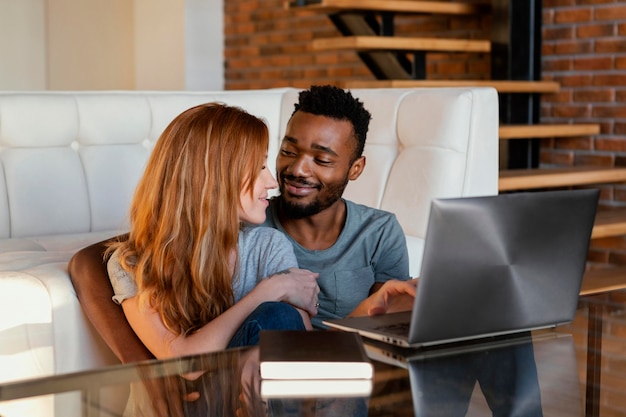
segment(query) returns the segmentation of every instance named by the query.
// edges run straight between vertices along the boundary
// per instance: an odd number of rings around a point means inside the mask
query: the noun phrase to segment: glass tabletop
[[[293,397],[287,390],[264,396],[261,390],[263,382],[259,377],[259,347],[232,350],[161,361],[157,360],[96,370],[10,383],[0,385],[0,404],[22,405],[26,411],[29,401],[47,399],[52,410],[65,410],[62,415],[93,416],[411,416],[476,416],[495,415],[554,416],[583,416],[583,392],[580,385],[573,335],[561,332],[542,331],[510,338],[494,338],[447,347],[416,350],[392,349],[377,343],[365,341],[365,347],[376,369],[367,391],[363,391],[363,381],[344,381],[335,387],[310,385],[310,392]]]
[[[623,304],[616,304],[606,299],[583,300],[572,324],[515,336],[492,338],[450,347],[415,350],[391,349],[379,343],[363,340],[374,367],[374,378],[364,386],[362,381],[345,381],[335,387],[310,385],[310,392],[293,396],[279,394],[267,395],[262,392],[263,382],[259,376],[259,347],[230,350],[161,361],[157,360],[50,377],[0,384],[0,415],[7,417],[32,415],[95,416],[435,416],[560,416],[611,415],[612,409],[619,410],[623,385],[612,373],[626,362],[626,342],[618,333],[623,327]],[[599,338],[605,340],[605,346],[589,340],[598,315],[601,320]],[[36,414],[41,408],[48,414]]]

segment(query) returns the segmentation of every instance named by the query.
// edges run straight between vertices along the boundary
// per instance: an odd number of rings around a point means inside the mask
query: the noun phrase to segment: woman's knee
[[[259,339],[259,335],[262,330],[306,330],[302,317],[296,308],[288,304],[280,302],[265,302],[260,305],[247,317],[228,344],[228,348],[254,345],[258,344]]]
[[[304,321],[303,323],[302,317],[296,308],[289,304],[281,302],[264,302],[258,306],[248,318],[256,321],[261,329],[270,330],[305,330]]]

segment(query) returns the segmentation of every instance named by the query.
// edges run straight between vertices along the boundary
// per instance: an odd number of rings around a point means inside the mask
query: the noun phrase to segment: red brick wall
[[[225,2],[225,89],[248,89],[292,86],[305,88],[312,84],[328,83],[341,79],[372,79],[371,75],[355,54],[351,52],[312,53],[309,48],[313,39],[339,34],[325,15],[300,15],[284,8],[282,0],[229,0]]]
[[[579,165],[626,165],[624,154],[626,150],[626,2],[614,0],[544,0],[543,27],[543,77],[561,83],[560,93],[542,96],[542,122],[600,123],[601,134],[593,138],[576,138],[558,139],[547,145],[542,154],[542,162]],[[626,203],[626,190],[622,185],[604,189],[606,199]]]

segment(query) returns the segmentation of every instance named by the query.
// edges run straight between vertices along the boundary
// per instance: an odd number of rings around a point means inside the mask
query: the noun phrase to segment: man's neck
[[[277,212],[279,221],[286,232],[299,244],[303,247],[309,250],[324,250],[329,248],[334,245],[343,229],[345,223],[347,212],[345,200],[341,199],[328,208],[314,215],[303,218],[295,219],[285,215],[282,204],[279,204]]]

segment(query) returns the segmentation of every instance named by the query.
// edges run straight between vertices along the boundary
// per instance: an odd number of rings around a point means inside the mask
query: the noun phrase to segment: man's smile
[[[283,191],[295,196],[306,196],[318,190],[320,187],[319,185],[313,184],[306,181],[283,177],[282,180],[283,187]]]

